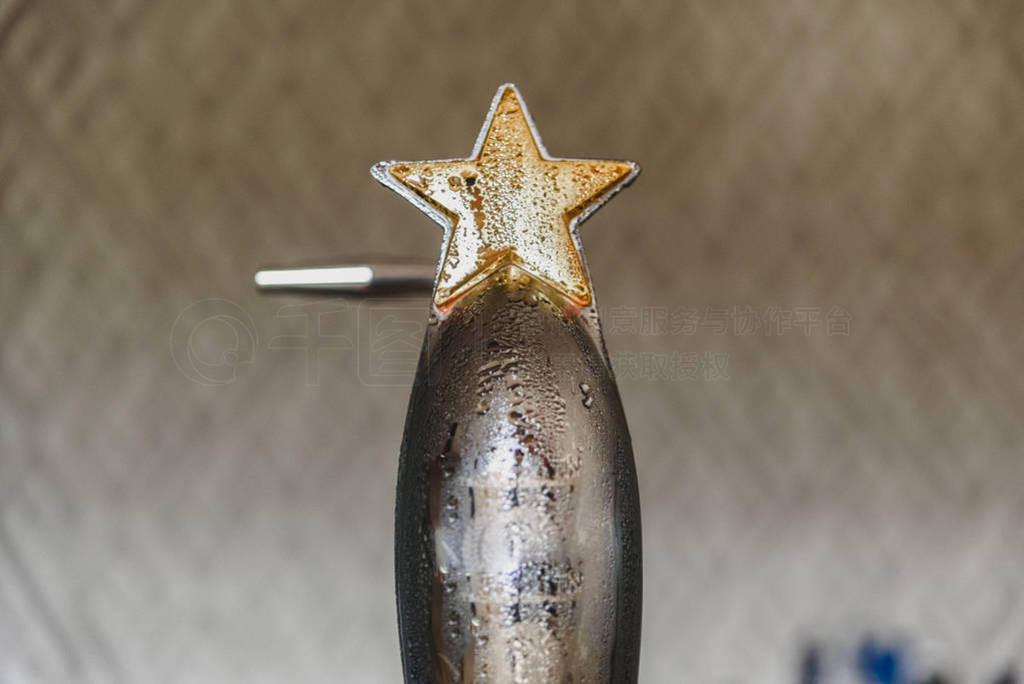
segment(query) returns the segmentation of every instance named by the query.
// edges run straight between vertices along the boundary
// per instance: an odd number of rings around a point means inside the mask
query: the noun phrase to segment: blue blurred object
[[[929,669],[921,661],[911,643],[897,637],[892,641],[879,640],[876,636],[868,635],[856,644],[841,639],[833,646],[827,642],[813,641],[806,646],[799,664],[798,684],[833,684],[840,682],[860,681],[864,684],[952,684],[960,680],[951,678],[948,673]],[[993,684],[1017,684],[1020,680],[1015,666],[1011,665],[993,680]]]
[[[860,646],[857,653],[857,668],[864,682],[868,684],[904,684],[908,682],[904,657],[896,647],[881,645],[869,636]]]

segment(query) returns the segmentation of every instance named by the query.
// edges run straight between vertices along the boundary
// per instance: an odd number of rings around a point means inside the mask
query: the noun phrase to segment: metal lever
[[[364,263],[314,267],[299,267],[260,270],[255,273],[254,283],[261,292],[308,292],[328,294],[372,295],[402,293],[418,293],[429,294],[433,288],[436,268],[435,264],[398,263]]]

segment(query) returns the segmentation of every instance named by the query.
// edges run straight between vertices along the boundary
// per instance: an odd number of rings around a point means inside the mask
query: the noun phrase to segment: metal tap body
[[[395,529],[397,598],[403,663],[406,682],[635,682],[637,677],[641,607],[641,546],[638,490],[629,433],[593,307],[578,308],[557,292],[513,266],[478,284],[443,315],[431,316],[409,404],[399,464]]]

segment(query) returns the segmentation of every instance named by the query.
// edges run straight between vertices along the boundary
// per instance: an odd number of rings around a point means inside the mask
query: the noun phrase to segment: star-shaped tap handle
[[[508,266],[514,266],[554,289],[578,307],[591,305],[593,295],[576,227],[618,191],[632,182],[640,170],[635,162],[553,158],[547,153],[525,105],[514,84],[499,87],[469,158],[413,162],[391,161],[376,163],[371,172],[381,183],[402,195],[442,226],[445,240],[437,268],[420,263],[355,263],[313,267],[268,269],[256,272],[255,283],[263,291],[295,291],[368,295],[389,292],[421,292],[433,288],[433,306],[442,315],[467,291]]]
[[[640,169],[634,162],[550,158],[515,86],[507,83],[498,89],[471,156],[465,159],[412,162],[380,162],[371,171],[378,180],[419,207],[445,229],[444,246],[436,277],[433,303],[442,312],[475,285],[508,266],[515,266],[544,282],[581,307],[591,304],[592,290],[585,270],[576,229],[579,223],[635,178]]]

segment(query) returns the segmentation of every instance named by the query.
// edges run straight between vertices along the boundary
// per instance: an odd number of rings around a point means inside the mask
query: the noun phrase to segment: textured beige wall
[[[400,673],[392,591],[391,520],[396,459],[410,376],[379,365],[415,353],[422,303],[341,304],[258,298],[249,285],[257,265],[373,252],[435,259],[441,232],[410,206],[375,185],[367,170],[377,159],[458,156],[468,153],[495,87],[508,79],[519,84],[552,154],[631,158],[645,166],[639,181],[582,228],[633,435],[644,503],[646,597],[642,676],[648,682],[788,682],[807,635],[843,636],[870,625],[906,634],[964,675],[987,677],[1024,650],[1024,271],[1024,11],[1017,1],[618,2],[601,13],[582,3],[249,3],[225,0],[0,1],[0,681],[398,681]],[[319,319],[323,337],[310,346],[303,326]],[[387,346],[395,321],[406,336]]]

